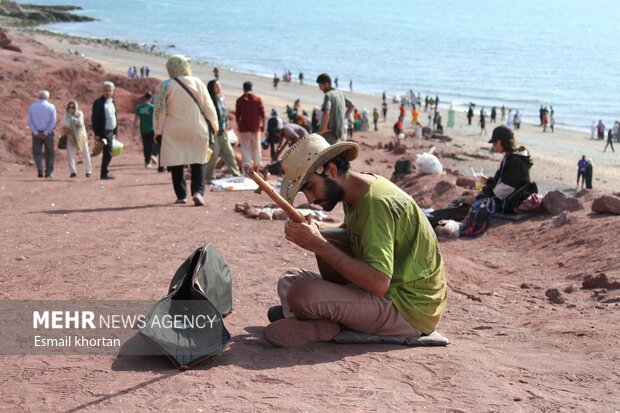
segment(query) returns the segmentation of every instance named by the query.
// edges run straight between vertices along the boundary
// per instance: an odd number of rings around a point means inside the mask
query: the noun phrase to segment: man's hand
[[[285,226],[285,235],[286,239],[305,249],[315,253],[321,249],[327,242],[321,234],[317,225],[315,222],[297,223],[292,221],[288,221]]]
[[[46,138],[47,135],[43,132],[39,132],[36,136],[38,137],[36,138],[42,139],[42,140]]]

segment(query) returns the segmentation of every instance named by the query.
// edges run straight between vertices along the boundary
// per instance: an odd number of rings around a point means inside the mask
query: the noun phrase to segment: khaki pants
[[[329,319],[355,331],[372,334],[399,337],[415,337],[422,334],[402,317],[389,299],[376,296],[352,284],[346,284],[342,285],[323,280],[320,274],[299,269],[295,269],[284,274],[278,282],[277,287],[282,304],[285,317],[310,320],[319,319]],[[298,290],[290,296],[299,297],[296,302],[289,302],[289,294],[294,289]]]
[[[214,144],[210,146],[213,152],[206,166],[206,178],[208,181],[216,179],[216,175],[215,171],[218,158],[221,157],[226,165],[234,176],[240,176],[241,174],[238,167],[234,153],[234,151],[229,141],[226,131],[223,131],[215,137]]]

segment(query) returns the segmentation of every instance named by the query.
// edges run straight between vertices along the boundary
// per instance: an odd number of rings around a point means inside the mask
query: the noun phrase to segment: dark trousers
[[[197,194],[204,195],[205,182],[206,178],[206,164],[190,164],[191,174],[191,191],[192,195]],[[177,199],[187,199],[187,193],[184,172],[184,165],[179,165],[177,166],[168,166],[168,171],[171,172],[173,186]]]
[[[40,176],[43,174],[43,148],[45,151],[45,176],[49,177],[53,173],[55,156],[54,149],[54,132],[50,132],[43,140],[34,135],[32,138],[32,150],[34,159]]]
[[[103,156],[101,166],[100,178],[103,178],[109,175],[109,167],[112,157],[113,143],[114,135],[113,130],[106,130],[103,138],[107,141],[103,150]]]
[[[151,156],[153,155],[154,137],[154,133],[152,130],[151,132],[143,134],[141,134],[143,145],[143,152],[145,161],[145,165],[151,162]]]

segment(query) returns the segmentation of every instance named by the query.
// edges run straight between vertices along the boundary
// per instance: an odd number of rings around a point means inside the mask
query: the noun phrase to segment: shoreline
[[[555,175],[542,187],[548,190],[554,189],[569,190],[574,187],[573,178],[576,174],[576,164],[583,154],[592,158],[595,166],[595,188],[616,192],[620,186],[620,176],[616,177],[620,163],[620,156],[614,157],[612,153],[602,153],[605,141],[590,140],[588,133],[557,127],[554,133],[542,133],[539,126],[523,122],[520,130],[514,132],[518,143],[526,146],[535,157],[532,180],[542,180],[537,177],[539,168],[551,168],[540,175]],[[169,54],[160,51],[152,52],[149,47],[130,42],[112,41],[108,39],[93,39],[29,28],[16,30],[36,40],[49,49],[66,54],[68,48],[77,49],[89,60],[101,64],[104,70],[112,74],[127,75],[128,66],[149,66],[152,78],[164,79],[168,77],[165,71],[165,63]],[[230,110],[234,109],[234,102],[242,93],[242,83],[247,80],[254,82],[254,90],[263,100],[267,114],[274,108],[285,118],[285,107],[300,98],[302,109],[310,113],[313,107],[320,106],[324,96],[312,80],[302,86],[297,82],[285,83],[281,82],[277,90],[273,89],[271,78],[218,66],[224,96]],[[495,124],[487,123],[487,135],[481,135],[477,123],[477,116],[473,119],[472,126],[468,126],[464,111],[456,109],[456,127],[444,129],[444,133],[453,138],[453,142],[446,144],[469,147],[476,151],[489,149],[488,140]],[[373,108],[381,109],[381,96],[343,91],[360,111],[366,108],[371,114]],[[388,114],[386,122],[379,121],[379,131],[389,140],[393,139],[392,125],[396,120],[399,105],[394,103],[388,98]],[[205,82],[213,78],[213,63],[191,60],[193,73]],[[479,165],[472,162],[458,166],[461,173],[468,175],[472,166],[479,170]],[[442,102],[439,107],[445,125],[447,121],[447,102]],[[407,132],[411,132],[410,124],[411,116],[409,108],[406,113],[404,125]],[[427,126],[427,112],[421,112],[420,124]]]

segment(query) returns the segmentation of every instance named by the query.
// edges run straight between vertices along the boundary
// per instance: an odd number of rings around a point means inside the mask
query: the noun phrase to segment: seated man
[[[535,184],[531,183],[529,171],[533,163],[528,151],[524,146],[517,147],[512,130],[504,126],[498,126],[493,130],[492,137],[489,141],[495,151],[504,155],[498,169],[492,178],[480,177],[485,185],[478,195],[457,199],[445,208],[434,211],[427,216],[433,228],[437,226],[440,220],[447,220],[462,221],[466,216],[470,207],[477,199],[494,197],[497,212],[510,214],[518,206],[532,193],[537,192]]]
[[[314,203],[329,212],[342,200],[345,214],[344,230],[351,256],[325,239],[316,222],[297,223],[290,221],[285,225],[285,235],[288,240],[313,253],[323,265],[320,274],[298,269],[287,272],[278,282],[278,291],[282,305],[271,308],[268,315],[272,323],[265,328],[264,335],[267,341],[276,346],[289,347],[321,341],[330,341],[340,332],[341,326],[364,333],[398,337],[415,337],[433,332],[444,310],[447,294],[444,266],[437,239],[423,213],[411,197],[384,177],[352,171],[349,162],[358,156],[359,146],[352,142],[341,142],[331,145],[320,135],[312,134],[296,142],[283,157],[282,166],[286,175],[281,188],[281,195],[291,203],[299,191],[303,191],[309,202]],[[324,272],[325,267],[331,267],[335,274]]]

